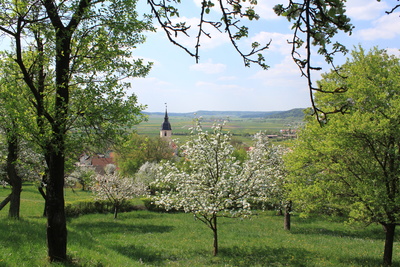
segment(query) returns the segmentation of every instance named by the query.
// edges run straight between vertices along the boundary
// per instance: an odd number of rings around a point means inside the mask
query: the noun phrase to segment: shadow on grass
[[[316,227],[298,226],[300,227],[295,227],[291,229],[291,233],[294,234],[317,235],[323,235],[337,237],[359,238],[362,239],[385,240],[385,236],[383,230],[375,229],[362,229],[350,231],[340,230],[334,230],[320,227]]]
[[[341,260],[343,264],[345,264],[349,266],[355,266],[353,265],[367,267],[372,267],[383,266],[383,259],[378,259],[375,257],[368,257],[363,256],[365,257],[356,257],[352,258],[344,259]],[[392,267],[400,266],[398,263],[394,263],[393,261]]]
[[[5,247],[12,248],[17,252],[20,246],[28,241],[35,244],[46,244],[46,228],[45,224],[38,223],[30,221],[25,221],[24,219],[16,220],[8,219],[0,220],[0,244]]]
[[[385,236],[384,232],[382,228],[378,226],[360,227],[349,226],[345,227],[342,224],[339,228],[341,229],[335,229],[329,226],[325,227],[321,226],[320,221],[316,218],[308,218],[306,219],[299,219],[298,223],[294,226],[292,228],[290,232],[293,234],[319,235],[324,235],[338,237],[359,238],[363,239],[384,240]],[[344,222],[333,222],[332,223],[341,224]]]
[[[259,247],[240,247],[237,246],[229,248],[221,248],[218,257],[224,261],[220,263],[236,266],[293,266],[304,267],[308,266],[307,263],[307,259],[311,259],[313,256],[310,251],[300,248],[281,248]]]
[[[167,260],[172,258],[168,257],[154,250],[154,248],[144,247],[146,246],[139,246],[135,245],[131,244],[133,245],[121,246],[117,246],[113,247],[114,250],[123,255],[132,259],[137,260],[137,261],[146,264],[161,265]]]
[[[175,228],[171,226],[165,226],[149,224],[139,224],[125,223],[118,221],[112,222],[108,222],[103,221],[99,222],[90,222],[78,223],[73,226],[77,229],[82,229],[89,230],[92,234],[99,235],[111,233],[139,233],[143,234],[148,233],[163,233],[172,231]]]

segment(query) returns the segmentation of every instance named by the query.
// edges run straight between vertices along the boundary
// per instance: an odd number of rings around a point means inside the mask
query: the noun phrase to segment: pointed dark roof
[[[161,130],[172,130],[171,125],[169,121],[168,114],[167,115],[167,110],[166,108],[165,114],[164,121],[161,127]]]

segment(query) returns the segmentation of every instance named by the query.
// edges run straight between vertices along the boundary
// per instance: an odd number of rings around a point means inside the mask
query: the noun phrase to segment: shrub
[[[105,200],[81,200],[77,201],[65,202],[65,212],[67,217],[74,217],[87,214],[96,213],[106,213],[113,212],[114,206],[112,202]],[[121,205],[119,209],[122,212],[126,212],[130,211],[143,209],[144,208],[133,204],[133,201],[124,201]]]

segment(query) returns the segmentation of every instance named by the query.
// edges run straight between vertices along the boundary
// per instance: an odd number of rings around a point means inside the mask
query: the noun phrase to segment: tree
[[[118,148],[117,161],[119,169],[122,175],[133,176],[139,170],[141,166],[147,162],[153,162],[157,163],[164,159],[167,160],[172,159],[174,155],[174,152],[169,142],[159,137],[152,138],[147,136],[139,135],[137,133],[133,133],[127,141],[122,146]]]
[[[13,44],[14,51],[7,54],[19,68],[19,72],[15,72],[15,77],[25,82],[27,91],[22,94],[34,113],[33,117],[36,122],[35,137],[40,143],[48,168],[47,192],[46,197],[48,254],[50,261],[66,261],[67,233],[63,197],[65,159],[78,136],[81,142],[90,142],[97,138],[103,141],[115,140],[127,127],[140,121],[138,114],[144,107],[136,105],[136,96],[126,96],[124,90],[129,84],[119,82],[122,78],[146,75],[150,67],[142,64],[142,60],[131,60],[132,49],[144,41],[141,31],[152,29],[147,17],[141,21],[137,19],[135,0],[117,1],[97,1],[83,0],[54,2],[50,0],[42,1],[33,0],[20,2],[10,1],[2,1],[1,12],[0,29]]]
[[[19,117],[14,107],[19,105],[14,99],[15,94],[11,87],[17,83],[14,80],[9,83],[3,77],[10,74],[5,70],[3,69],[0,75],[2,84],[0,88],[0,102],[1,106],[0,111],[0,127],[4,132],[7,154],[6,159],[5,170],[8,184],[11,186],[11,194],[1,203],[5,205],[9,202],[10,203],[9,212],[9,217],[12,218],[19,219],[20,203],[20,197],[22,189],[22,178],[18,171],[19,152],[22,136],[21,132],[19,130]]]
[[[301,132],[299,140],[290,155],[288,166],[291,170],[291,181],[290,186],[292,198],[300,209],[310,211],[339,212],[349,214],[351,220],[360,221],[366,224],[378,223],[383,226],[386,236],[383,260],[385,265],[391,265],[395,228],[400,222],[400,131],[399,127],[400,115],[400,59],[390,55],[376,47],[367,53],[360,47],[352,53],[352,57],[340,69],[340,76],[332,72],[324,75],[319,85],[329,89],[344,88],[346,91],[338,95],[318,93],[315,97],[320,106],[340,111],[330,117],[322,128],[317,121],[310,120]]]
[[[162,206],[168,210],[175,209],[193,213],[196,218],[207,225],[213,232],[214,239],[213,248],[213,256],[218,254],[218,232],[217,217],[234,217],[247,216],[251,214],[251,203],[260,199],[264,199],[269,186],[269,179],[275,170],[275,166],[270,165],[267,155],[270,149],[267,136],[260,134],[256,135],[254,149],[248,153],[248,158],[242,163],[232,156],[234,149],[230,142],[231,134],[223,132],[222,125],[213,125],[212,132],[204,131],[199,123],[195,129],[197,134],[182,147],[185,159],[184,165],[179,169],[175,163],[167,162],[163,163],[159,169],[158,178],[152,185],[158,189],[153,198],[156,204]]]
[[[136,196],[144,195],[146,192],[145,186],[140,183],[135,183],[132,178],[128,178],[122,177],[117,173],[107,173],[104,175],[97,175],[93,181],[92,190],[98,199],[105,200],[109,200],[113,204],[114,208],[114,219],[117,219],[119,209],[123,203],[132,198]]]
[[[292,202],[289,197],[289,194],[286,186],[287,182],[287,170],[283,159],[288,150],[282,146],[272,145],[269,150],[267,156],[268,162],[269,160],[269,165],[274,166],[274,171],[270,177],[269,182],[269,190],[265,193],[267,193],[267,204],[271,205],[280,212],[279,214],[284,216],[284,224],[283,226],[285,230],[290,230],[291,226],[291,222]]]
[[[85,191],[88,187],[92,181],[95,176],[95,172],[93,168],[87,167],[78,167],[69,175],[68,179],[69,178],[72,187],[76,182],[80,183],[82,187],[82,191]]]
[[[142,165],[136,173],[135,176],[135,180],[136,182],[144,184],[147,187],[149,187],[151,183],[155,181],[157,177],[157,171],[158,163],[153,162],[149,162],[147,161]]]

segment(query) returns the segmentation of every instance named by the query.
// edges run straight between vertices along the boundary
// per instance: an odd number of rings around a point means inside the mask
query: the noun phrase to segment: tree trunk
[[[218,253],[218,241],[217,224],[217,218],[215,215],[212,219],[212,227],[214,239],[213,242],[213,256],[216,256]]]
[[[9,203],[11,198],[11,194],[7,196],[0,204],[0,209],[1,211],[4,207],[5,206]]]
[[[14,184],[12,187],[12,191],[10,200],[9,215],[8,213],[9,218],[19,219],[20,215],[20,197],[22,189],[22,182],[20,177],[18,177],[19,181],[15,183]]]
[[[64,27],[59,19],[57,11],[54,8],[52,1],[45,1],[45,5],[49,15],[56,30],[56,88],[54,110],[54,119],[52,122],[52,136],[49,155],[49,176],[47,190],[46,208],[47,218],[47,235],[48,255],[51,262],[56,261],[67,261],[67,233],[64,200],[64,187],[65,153],[66,125],[69,114],[69,73],[70,53],[72,30]]]
[[[120,205],[116,204],[114,206],[114,219],[117,219],[118,212],[119,206]]]
[[[47,217],[46,207],[47,199],[46,194],[43,188],[44,188],[43,182],[43,180],[38,188],[38,190],[42,196],[45,201],[43,216],[43,217]]]
[[[391,266],[392,264],[393,247],[395,231],[396,224],[392,223],[386,224],[387,223],[383,224],[384,230],[386,234],[383,259],[384,266]]]
[[[7,131],[8,152],[7,159],[7,174],[9,182],[12,187],[12,191],[10,201],[9,213],[8,215],[10,218],[19,219],[20,207],[20,196],[22,188],[22,179],[18,174],[16,169],[16,165],[18,158],[18,140],[15,133],[13,131],[16,129],[11,129],[11,131]]]
[[[291,225],[291,216],[292,202],[290,201],[286,204],[285,208],[284,219],[284,230],[286,230],[290,231]]]
[[[64,158],[61,153],[53,152],[50,158],[49,173],[50,175],[47,187],[46,203],[47,223],[47,236],[48,254],[50,261],[64,261],[68,258],[66,257],[67,241],[67,233],[65,212],[64,205]]]

